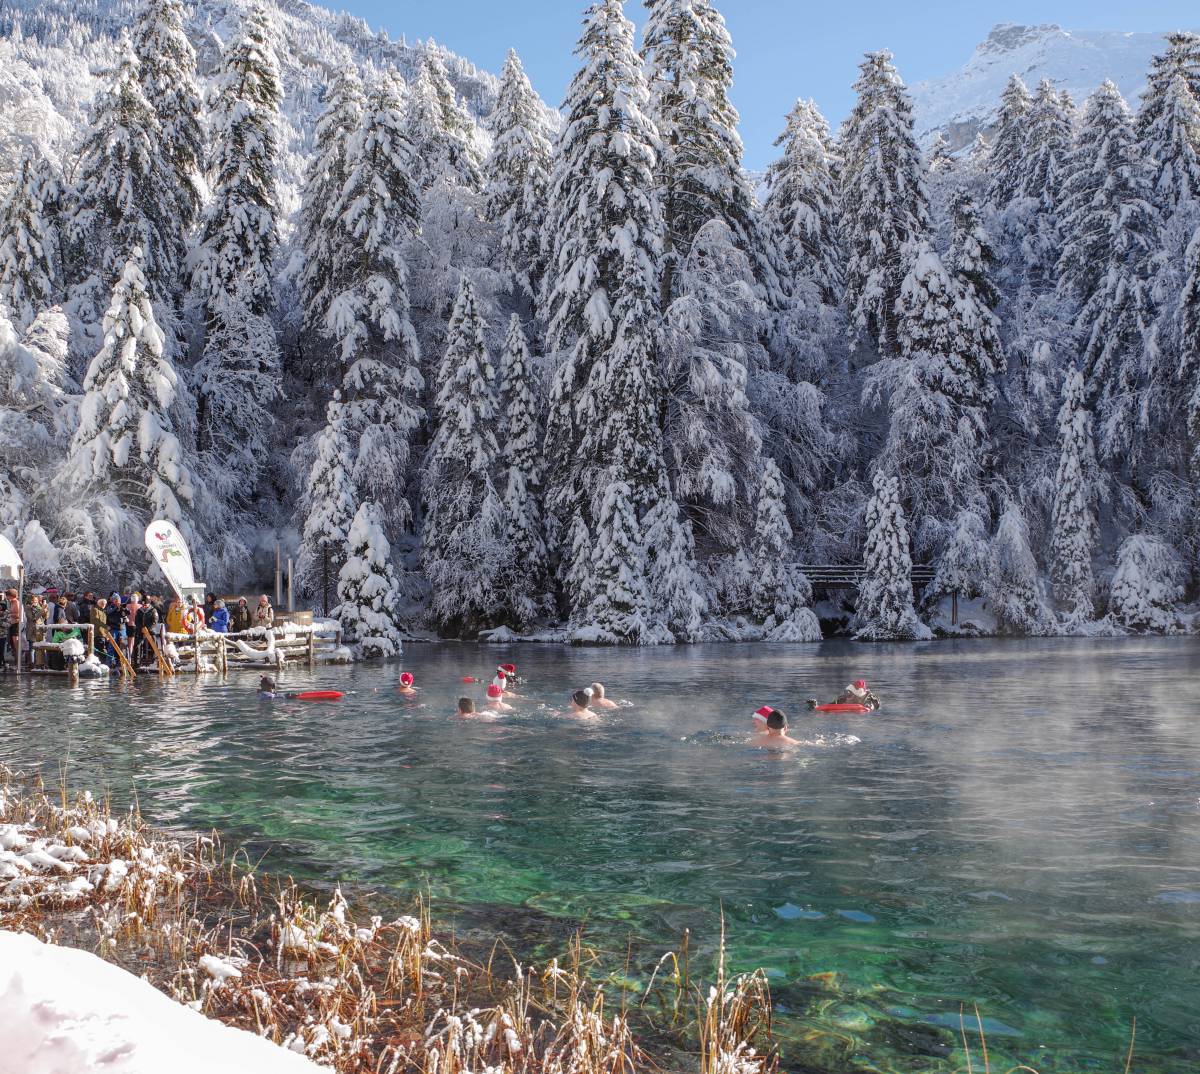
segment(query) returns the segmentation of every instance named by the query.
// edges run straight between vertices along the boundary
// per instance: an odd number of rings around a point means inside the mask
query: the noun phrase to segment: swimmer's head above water
[[[475,703],[472,698],[464,697],[458,700],[458,715],[474,715],[476,711]]]
[[[402,688],[412,688],[416,680],[411,673],[405,672],[400,675],[399,683]]]
[[[261,676],[260,681],[259,688],[261,692],[268,693],[273,693],[276,689],[276,683],[273,677],[267,676]]]
[[[571,701],[574,708],[580,711],[587,710],[593,696],[593,691],[589,688],[585,688],[577,691],[571,696]]]
[[[489,700],[502,700],[504,693],[504,689],[500,686],[492,682],[487,689],[487,696]]]

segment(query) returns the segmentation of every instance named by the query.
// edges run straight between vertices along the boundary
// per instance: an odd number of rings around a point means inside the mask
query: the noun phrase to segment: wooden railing
[[[814,589],[831,590],[847,590],[859,588],[865,573],[864,568],[860,565],[798,565],[808,579]],[[911,572],[914,591],[925,589],[933,580],[936,571],[932,566],[914,565]]]

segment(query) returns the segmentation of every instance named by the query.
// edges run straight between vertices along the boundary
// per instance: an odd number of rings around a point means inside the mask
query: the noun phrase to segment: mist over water
[[[218,829],[277,872],[399,896],[428,890],[436,917],[467,934],[496,929],[537,955],[553,956],[578,922],[620,971],[631,940],[635,980],[689,928],[700,965],[716,943],[723,908],[735,968],[766,967],[789,1039],[786,1065],[843,1070],[950,1071],[960,1004],[980,1003],[992,1052],[1048,1071],[1121,1070],[1132,1016],[1138,1016],[1137,1072],[1171,1074],[1200,1067],[1200,641],[1196,639],[941,642],[906,646],[732,646],[623,651],[524,646],[410,645],[402,665],[288,673],[282,689],[333,688],[350,693],[340,705],[258,702],[255,676],[67,688],[61,681],[0,680],[0,762],[57,776],[64,763],[70,785],[137,799],[150,822],[174,830]],[[489,677],[499,661],[514,661],[527,681],[515,715],[493,721],[452,719],[465,676]],[[803,747],[785,754],[745,747],[752,711],[764,703],[784,708]],[[872,717],[828,718],[806,712],[805,698],[829,698],[860,676],[885,702]],[[586,722],[563,716],[571,690],[598,680],[631,705]],[[394,691],[401,667],[415,673],[421,696],[408,701]]]

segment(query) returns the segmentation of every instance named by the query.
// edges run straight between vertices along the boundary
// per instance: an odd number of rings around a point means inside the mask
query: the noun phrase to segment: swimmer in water
[[[460,718],[468,718],[476,715],[476,707],[473,698],[463,697],[458,700],[456,715]]]
[[[400,675],[398,693],[402,696],[411,697],[416,696],[418,692],[415,686],[415,678],[411,673],[405,672]]]
[[[487,693],[487,701],[484,706],[485,711],[504,714],[514,712],[513,707],[505,703],[503,699],[505,691],[494,683],[488,686]]]
[[[831,704],[840,705],[860,705],[871,711],[881,710],[882,704],[879,698],[869,691],[867,682],[863,680],[858,680],[847,686],[843,693]],[[818,704],[813,698],[808,701],[809,708],[818,708]]]
[[[576,716],[585,715],[592,716],[596,715],[589,707],[592,700],[592,691],[587,688],[574,692],[571,698],[571,706],[567,714]]]
[[[277,692],[275,680],[269,676],[264,676],[260,677],[259,692],[260,699],[274,700],[279,698],[280,696]]]
[[[803,744],[787,735],[788,725],[786,715],[780,710],[772,709],[766,719],[765,730],[753,735],[748,744],[757,747],[776,749],[781,748],[792,748]]]
[[[512,664],[498,665],[496,674],[490,684],[498,686],[504,693],[511,697],[517,697],[514,688],[518,681],[516,674],[516,665]]]
[[[599,710],[612,710],[618,708],[617,704],[606,697],[605,688],[603,684],[597,682],[592,684],[590,688],[592,696],[591,701],[592,708]]]

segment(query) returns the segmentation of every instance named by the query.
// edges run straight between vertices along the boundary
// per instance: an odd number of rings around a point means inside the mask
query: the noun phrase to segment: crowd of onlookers
[[[165,635],[184,635],[200,633],[237,634],[257,628],[273,628],[277,616],[267,596],[261,596],[253,609],[245,596],[229,603],[210,594],[202,602],[174,597],[168,601],[156,594],[143,594],[138,591],[97,596],[93,591],[79,593],[40,588],[31,589],[23,604],[15,587],[0,592],[0,669],[16,666],[23,647],[29,654],[19,663],[31,667],[33,645],[40,641],[61,641],[80,634],[80,624],[91,624],[94,628],[95,653],[112,668],[119,662],[118,654],[103,634],[105,630],[127,659],[138,668],[154,661],[147,633],[157,640]]]

